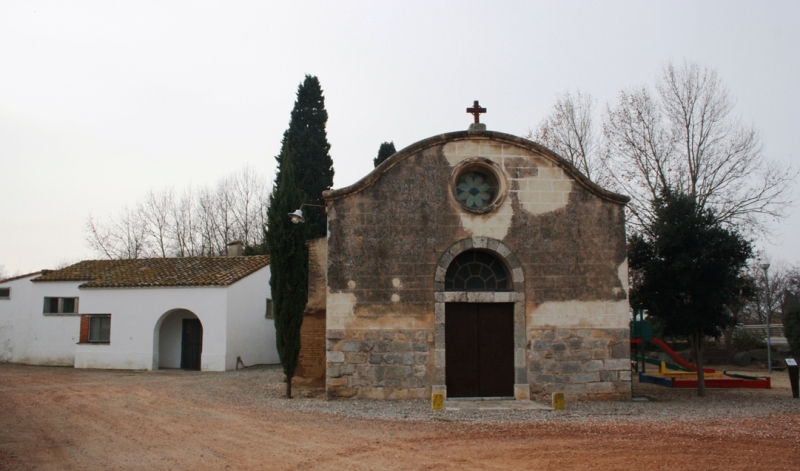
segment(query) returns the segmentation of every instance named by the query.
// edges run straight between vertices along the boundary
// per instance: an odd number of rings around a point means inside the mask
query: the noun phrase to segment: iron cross
[[[468,108],[466,109],[467,113],[472,114],[473,114],[475,123],[480,123],[479,119],[479,115],[487,112],[486,108],[484,108],[480,107],[479,102],[480,101],[475,100],[472,108]]]

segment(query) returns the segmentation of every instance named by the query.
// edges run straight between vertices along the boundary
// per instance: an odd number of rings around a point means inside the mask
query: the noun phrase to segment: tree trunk
[[[691,337],[692,348],[694,353],[697,370],[698,388],[698,397],[706,397],[705,381],[704,374],[704,360],[703,356],[704,346],[704,337],[703,332],[698,330],[693,333]]]
[[[286,398],[292,399],[292,380],[287,374],[286,387]]]

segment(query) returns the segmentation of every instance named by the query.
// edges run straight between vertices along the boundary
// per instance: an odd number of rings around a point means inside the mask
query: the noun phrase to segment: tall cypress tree
[[[377,157],[373,160],[375,168],[392,155],[396,153],[396,150],[392,140],[391,142],[383,142],[380,147]]]
[[[279,169],[285,150],[290,150],[294,163],[294,180],[302,194],[303,202],[315,205],[324,205],[322,192],[332,187],[334,174],[333,163],[329,153],[330,148],[325,129],[328,115],[324,105],[324,97],[317,77],[306,75],[304,82],[298,86],[297,98],[292,111],[289,127],[283,136],[281,152],[277,158]],[[311,208],[304,212],[308,227],[307,238],[313,238],[325,236],[327,232],[327,222],[325,214],[321,209]],[[281,184],[280,174],[276,177],[275,188]]]
[[[285,148],[279,169],[279,180],[270,197],[270,205],[268,209],[268,231],[266,235],[270,256],[270,265],[271,273],[270,284],[273,300],[273,309],[278,353],[287,381],[286,392],[287,398],[291,398],[291,384],[297,365],[301,345],[300,330],[303,319],[303,313],[307,300],[307,249],[305,243],[307,226],[303,224],[293,224],[288,215],[300,207],[302,196],[295,183],[291,151]]]

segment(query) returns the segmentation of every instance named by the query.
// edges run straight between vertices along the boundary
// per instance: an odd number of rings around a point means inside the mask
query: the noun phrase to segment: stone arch
[[[153,340],[153,369],[166,368],[181,368],[181,348],[183,331],[182,331],[184,319],[197,320],[202,330],[202,322],[196,314],[188,309],[180,308],[175,308],[164,313],[157,321],[154,327]]]
[[[446,397],[445,332],[445,305],[449,302],[504,303],[514,303],[514,397],[519,400],[530,400],[530,388],[527,376],[527,365],[526,342],[527,336],[525,308],[524,273],[518,257],[501,241],[486,237],[471,237],[455,243],[444,252],[438,261],[434,277],[435,289],[434,365],[435,369],[432,387],[432,394],[440,393]],[[445,291],[445,278],[447,270],[454,258],[466,251],[476,249],[492,253],[505,263],[511,276],[512,284],[512,291],[479,291],[473,292]]]

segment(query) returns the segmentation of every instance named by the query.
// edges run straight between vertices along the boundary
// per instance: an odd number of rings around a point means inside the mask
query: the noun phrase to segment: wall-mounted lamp
[[[313,207],[322,208],[326,210],[326,207],[321,205],[306,204],[302,204],[299,209],[292,213],[287,213],[293,224],[305,223],[305,219],[303,213],[302,208],[306,206]],[[327,211],[324,212],[327,213]]]

